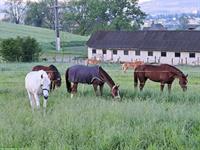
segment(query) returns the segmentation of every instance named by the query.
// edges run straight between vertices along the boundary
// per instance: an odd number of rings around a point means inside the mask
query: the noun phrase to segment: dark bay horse
[[[144,86],[147,79],[149,79],[156,82],[160,82],[160,87],[161,91],[163,91],[164,85],[167,84],[168,84],[168,89],[169,93],[171,90],[171,86],[176,77],[177,78],[179,79],[179,83],[184,92],[185,91],[187,90],[187,75],[185,75],[177,68],[173,66],[167,64],[155,65],[146,64],[136,67],[136,68],[134,72],[134,85],[136,89],[138,82],[139,79],[140,83],[140,90],[142,90]]]
[[[42,70],[46,71],[51,81],[50,90],[55,89],[55,86],[60,87],[61,85],[61,76],[58,70],[54,65],[46,66],[41,65],[36,65],[38,66],[34,66],[32,69],[32,71],[37,71]]]
[[[116,85],[112,79],[105,70],[104,71],[102,67],[95,65],[97,66],[89,66],[79,65],[75,65],[71,67],[69,67],[66,71],[66,75],[65,73],[67,91],[70,93],[72,93],[71,97],[73,97],[73,94],[77,93],[78,82],[79,83],[88,84],[92,84],[96,95],[97,97],[97,89],[99,85],[100,91],[100,95],[102,95],[103,87],[105,82],[108,84],[111,89],[111,93],[113,98],[120,98],[119,91],[119,85]],[[71,87],[71,82],[73,83]]]

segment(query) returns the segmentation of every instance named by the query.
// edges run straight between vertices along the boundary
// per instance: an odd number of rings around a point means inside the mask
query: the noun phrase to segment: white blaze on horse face
[[[42,80],[42,89],[44,98],[48,98],[50,86],[50,80],[47,76],[45,79],[45,76]]]

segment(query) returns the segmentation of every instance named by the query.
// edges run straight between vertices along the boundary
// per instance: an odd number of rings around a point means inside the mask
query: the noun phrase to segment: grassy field
[[[29,36],[34,38],[39,42],[41,46],[44,51],[55,51],[55,32],[52,30],[47,29],[23,25],[18,25],[9,23],[1,22],[0,20],[0,39],[13,38],[18,37],[16,36],[24,37]],[[86,53],[85,43],[88,39],[90,37],[75,35],[70,33],[64,32],[60,32],[60,36],[62,44],[62,50],[66,53],[72,53],[79,54]]]
[[[187,150],[191,149],[196,150],[200,149],[200,94],[199,90],[200,80],[200,67],[178,67],[185,73],[189,74],[188,92],[183,93],[177,81],[174,83],[171,95],[168,94],[166,89],[161,95],[159,88],[159,84],[148,81],[143,92],[135,91],[133,87],[133,83],[132,70],[125,74],[120,70],[120,66],[116,64],[102,64],[103,68],[110,74],[114,81],[120,84],[122,99],[121,101],[113,101],[110,94],[110,90],[107,85],[104,88],[104,96],[95,98],[92,86],[88,85],[80,85],[78,89],[78,93],[72,100],[66,90],[64,76],[65,71],[70,64],[55,64],[58,68],[62,75],[62,86],[50,94],[48,103],[46,116],[43,116],[42,110],[32,113],[29,103],[27,94],[24,87],[24,79],[26,75],[36,63],[27,63],[22,64],[0,64],[0,149],[9,148],[20,148],[42,150],[46,149],[87,150],[112,150],[116,149],[137,150],[145,149],[152,150]]]

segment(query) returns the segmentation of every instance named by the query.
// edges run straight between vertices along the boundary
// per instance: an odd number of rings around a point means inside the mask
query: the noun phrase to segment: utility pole
[[[58,8],[59,10],[58,6],[59,8],[58,4],[58,0],[55,0],[54,8],[55,16],[55,25],[56,39],[56,50],[59,51],[60,51],[61,47],[60,46],[60,37],[59,28],[59,24],[58,17],[59,19],[58,14]]]

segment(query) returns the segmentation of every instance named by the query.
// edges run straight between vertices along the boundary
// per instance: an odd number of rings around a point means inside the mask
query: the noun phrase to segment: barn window
[[[129,51],[128,50],[124,50],[124,55],[128,55],[129,53]]]
[[[195,58],[195,53],[189,53],[189,57],[191,58]]]
[[[106,49],[103,49],[103,54],[106,54],[107,53]]]
[[[140,55],[140,51],[138,50],[136,50],[135,53],[135,55],[139,56]]]
[[[180,52],[175,52],[175,57],[180,57]]]
[[[161,56],[164,57],[166,57],[166,52],[161,52]]]
[[[113,50],[113,54],[116,55],[117,55],[117,50]]]
[[[92,54],[96,54],[96,49],[92,49]]]
[[[148,56],[153,56],[153,51],[148,51]]]

